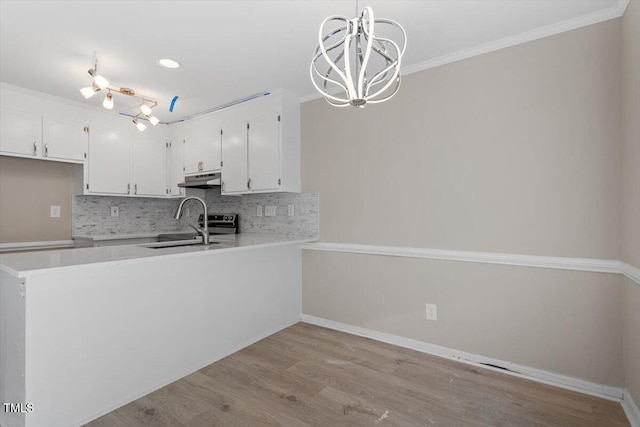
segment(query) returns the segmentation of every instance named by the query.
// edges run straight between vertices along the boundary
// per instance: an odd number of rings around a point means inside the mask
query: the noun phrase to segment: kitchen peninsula
[[[301,257],[299,244],[314,239],[294,239],[247,233],[218,244],[157,249],[133,245],[0,255],[0,340],[3,344],[0,379],[7,401],[32,403],[35,410],[29,413],[13,413],[10,425],[80,425],[226,356],[298,321],[301,313]]]

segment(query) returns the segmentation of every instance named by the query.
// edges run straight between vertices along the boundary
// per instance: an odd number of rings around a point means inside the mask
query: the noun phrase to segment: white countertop
[[[316,241],[318,239],[298,238],[268,234],[241,233],[236,235],[212,236],[211,241],[221,243],[206,245],[195,245],[156,249],[145,247],[151,244],[114,246],[30,252],[0,254],[0,270],[20,278],[62,269],[77,268],[86,268],[99,263],[139,262],[152,257],[180,257],[204,255],[224,251],[231,251],[246,250],[252,247],[263,247],[305,243]],[[120,236],[117,238],[139,238],[135,237],[124,237]]]
[[[154,238],[161,234],[174,233],[191,232],[194,230],[190,229],[185,231],[158,232],[152,233],[125,234],[105,234],[99,235],[79,234],[75,234],[71,237],[75,240],[81,239],[84,240],[96,241],[119,240],[135,239]]]

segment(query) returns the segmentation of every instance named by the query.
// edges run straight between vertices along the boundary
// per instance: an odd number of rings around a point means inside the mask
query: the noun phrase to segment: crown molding
[[[407,66],[401,68],[401,75],[405,76],[410,74],[484,54],[565,32],[613,19],[617,18],[623,15],[630,0],[618,0],[618,2],[613,6],[578,17],[570,19],[529,31],[521,33],[494,41],[476,46]],[[302,103],[324,97],[316,91],[300,98]]]

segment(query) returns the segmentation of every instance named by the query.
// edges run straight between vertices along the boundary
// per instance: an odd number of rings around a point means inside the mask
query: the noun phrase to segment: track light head
[[[104,90],[105,89],[109,86],[109,82],[94,69],[92,69],[88,70],[88,72],[92,77],[94,81],[94,82],[99,88]]]
[[[145,125],[142,123],[136,118],[135,117],[132,121],[136,126],[140,132],[142,132],[146,129],[146,125]]]
[[[146,115],[151,115],[152,110],[150,109],[152,108],[145,104],[142,104],[140,108],[141,112]]]
[[[82,95],[85,99],[89,99],[90,98],[94,95],[101,90],[94,82],[92,82],[92,86],[80,89],[80,91]]]
[[[107,109],[113,109],[114,105],[113,96],[113,94],[109,91],[105,97],[105,98],[103,102],[103,107]]]
[[[155,126],[161,121],[156,117],[155,116],[148,114],[150,115],[146,115],[146,116],[150,123],[154,126]]]

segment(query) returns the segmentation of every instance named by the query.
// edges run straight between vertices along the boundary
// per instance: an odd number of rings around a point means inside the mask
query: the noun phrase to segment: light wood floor
[[[168,426],[172,427],[229,425],[234,426],[367,426],[378,425],[401,426],[553,426],[605,427],[629,426],[621,406],[617,403],[491,371],[327,329],[299,323],[100,418],[87,425],[93,427]]]

